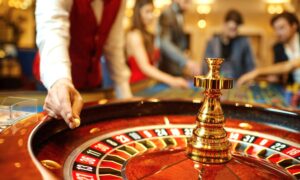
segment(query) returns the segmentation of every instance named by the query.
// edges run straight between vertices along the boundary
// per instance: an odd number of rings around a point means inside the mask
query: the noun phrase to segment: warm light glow
[[[131,21],[129,17],[124,17],[123,20],[123,27],[124,29],[128,29],[131,25]]]
[[[266,0],[266,3],[271,4],[277,4],[290,3],[290,0]]]
[[[202,19],[198,21],[198,26],[200,29],[204,29],[206,26],[206,21],[203,19]]]
[[[160,9],[172,3],[170,2],[173,0],[155,0],[153,1],[155,8],[159,8]],[[136,0],[127,0],[126,7],[128,9],[132,9],[134,7]]]
[[[254,106],[250,104],[245,104],[245,107],[252,108]]]
[[[201,99],[197,98],[196,98],[191,101],[194,103],[200,103],[201,101]]]
[[[170,125],[170,121],[169,121],[168,117],[165,116],[164,119],[165,125]]]
[[[123,17],[123,25],[124,29],[128,29],[130,27],[131,23],[130,18],[125,17],[124,19]]]
[[[16,168],[20,168],[21,167],[21,163],[19,162],[15,162],[14,165]]]
[[[155,7],[160,9],[166,6],[167,5],[171,4],[171,0],[154,0],[154,5]]]
[[[100,130],[99,128],[92,128],[91,130],[90,128],[90,132],[89,130],[90,134],[93,134],[101,131]]]
[[[15,6],[15,1],[11,1],[11,0],[8,2],[8,6],[13,7]]]
[[[239,122],[239,127],[245,129],[252,129],[253,127],[251,124],[244,122],[240,123]]]
[[[23,139],[19,139],[17,142],[19,147],[22,147],[24,143]]]
[[[211,6],[209,5],[198,5],[197,10],[198,13],[201,14],[209,14],[211,11]]]
[[[194,3],[199,4],[213,4],[214,2],[214,0],[194,0]]]
[[[132,9],[133,8],[135,4],[135,0],[127,0],[126,7],[127,8]]]
[[[9,0],[8,2],[8,6],[12,8],[20,9],[25,10],[27,9],[32,5],[33,1],[34,0]]]
[[[283,12],[284,11],[284,7],[283,9],[282,5],[269,5],[267,8],[268,13],[271,14],[279,14]]]
[[[160,100],[156,98],[152,98],[147,101],[154,102],[159,102]]]
[[[161,12],[160,9],[154,9],[154,16],[158,17],[159,16]]]
[[[265,1],[267,5],[267,12],[270,14],[278,14],[282,13],[285,9],[286,8],[292,5],[289,3],[292,1],[288,0],[265,0]]]
[[[4,58],[6,55],[5,51],[1,50],[0,51],[0,58]]]
[[[127,17],[132,17],[133,15],[133,10],[131,9],[126,9],[125,14]]]
[[[101,105],[105,104],[109,101],[106,99],[101,99],[101,101],[100,99],[98,103]]]

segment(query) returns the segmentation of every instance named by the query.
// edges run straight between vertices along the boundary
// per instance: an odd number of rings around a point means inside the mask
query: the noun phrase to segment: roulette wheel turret
[[[190,140],[187,148],[188,156],[193,160],[203,163],[213,164],[218,163],[223,163],[229,161],[231,158],[230,147],[231,145],[227,138],[227,134],[224,128],[225,119],[224,116],[220,101],[221,89],[227,89],[232,88],[233,84],[233,79],[220,78],[220,66],[224,59],[216,59],[208,58],[207,60],[209,71],[206,76],[195,76],[195,86],[205,88],[204,94],[204,98],[203,103],[199,110],[197,117],[197,127],[194,129],[192,138]]]

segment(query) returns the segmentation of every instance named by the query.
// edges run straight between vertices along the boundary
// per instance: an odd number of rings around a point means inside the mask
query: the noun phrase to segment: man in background
[[[188,10],[193,0],[173,0],[170,6],[164,11],[162,13],[159,18],[159,32],[160,46],[161,56],[160,69],[163,71],[175,76],[182,76],[186,73],[191,76],[200,74],[200,68],[199,70],[200,65],[193,60],[190,59],[185,56],[184,52],[188,47],[188,41],[184,32],[183,27],[184,23],[183,14],[184,11]]]
[[[234,78],[238,78],[245,73],[251,71],[254,67],[254,60],[251,48],[249,42],[247,38],[239,35],[238,32],[238,28],[242,25],[244,21],[242,15],[236,10],[229,10],[226,14],[224,20],[223,28],[221,34],[213,36],[211,40],[208,42],[205,53],[205,58],[224,58],[224,61],[221,67],[221,74],[227,77]],[[204,61],[202,66],[203,70],[203,74],[207,73],[208,69],[207,65]]]

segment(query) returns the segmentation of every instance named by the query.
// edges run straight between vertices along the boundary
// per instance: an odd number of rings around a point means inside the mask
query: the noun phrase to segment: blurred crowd
[[[163,11],[159,18],[157,30],[157,33],[152,33],[148,30],[154,16],[153,12],[154,8],[152,0],[141,0],[136,2],[134,9],[134,14],[132,20],[132,26],[126,35],[126,49],[129,66],[132,71],[131,78],[131,82],[135,82],[146,77],[150,77],[175,87],[186,87],[183,80],[175,77],[190,77],[194,75],[203,74],[207,73],[208,68],[205,62],[197,64],[198,60],[194,60],[185,55],[185,51],[187,47],[187,41],[183,29],[183,13],[190,7],[192,2],[188,0],[173,0],[170,6]],[[239,28],[243,25],[244,21],[242,14],[238,10],[231,9],[225,15],[222,27],[221,33],[215,35],[208,41],[206,45],[204,58],[224,58],[224,62],[221,68],[222,75],[228,77],[236,79],[238,85],[242,85],[262,76],[267,80],[272,82],[289,83],[300,83],[299,65],[300,61],[299,36],[299,22],[295,14],[288,12],[284,12],[273,17],[270,23],[277,37],[277,42],[274,46],[273,50],[274,58],[274,66],[258,69],[255,65],[255,57],[253,54],[251,46],[247,37],[239,35]],[[158,73],[165,73],[174,77],[165,77],[165,76]],[[135,45],[137,41],[141,43],[137,48]],[[160,59],[157,53],[160,52]],[[140,74],[138,79],[136,74]],[[137,27],[136,23],[140,24]]]
[[[272,17],[270,23],[277,37],[277,41],[273,47],[274,64],[270,66],[256,69],[255,58],[253,54],[251,45],[248,38],[239,34],[239,28],[243,25],[244,21],[242,14],[235,9],[231,9],[225,14],[222,27],[220,34],[216,34],[207,42],[203,59],[208,58],[223,58],[224,62],[221,67],[221,75],[227,77],[235,79],[237,87],[248,84],[257,79],[261,79],[273,83],[279,83],[284,85],[288,85],[285,92],[286,96],[286,102],[297,108],[299,102],[300,90],[298,84],[300,84],[300,27],[298,18],[295,14],[288,12],[283,12]],[[191,1],[187,0],[173,0],[170,6],[162,12],[159,18],[158,25],[158,30],[155,35],[148,30],[154,17],[153,12],[154,8],[152,0],[138,0],[134,7],[134,14],[132,20],[132,26],[126,36],[126,49],[129,66],[131,70],[131,82],[139,81],[147,77],[153,78],[174,87],[180,87],[184,88],[188,87],[187,79],[195,75],[205,74],[209,71],[205,60],[200,61],[202,63],[198,64],[199,61],[191,59],[184,54],[187,47],[187,41],[183,29],[183,12],[187,10],[191,5]],[[160,58],[156,52],[160,51]],[[292,84],[295,88],[290,88]],[[156,39],[158,43],[155,45]]]

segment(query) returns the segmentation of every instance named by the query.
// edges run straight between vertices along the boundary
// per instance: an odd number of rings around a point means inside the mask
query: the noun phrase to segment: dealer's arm
[[[74,128],[79,125],[79,124],[74,121],[79,118],[83,103],[82,99],[79,93],[75,88],[72,82],[70,66],[71,66],[70,59],[68,52],[69,42],[70,44],[69,26],[70,28],[69,16],[73,1],[71,0],[50,0],[52,1],[44,0],[37,0],[36,5],[36,12],[37,42],[41,59],[40,64],[40,72],[41,80],[48,90],[48,93],[44,105],[44,109],[48,114],[50,116],[56,118],[63,118],[70,128]]]

